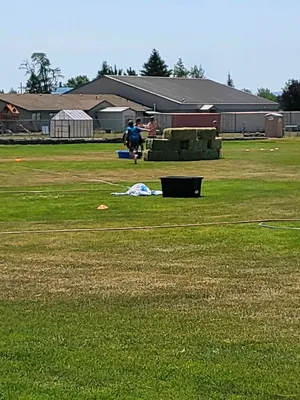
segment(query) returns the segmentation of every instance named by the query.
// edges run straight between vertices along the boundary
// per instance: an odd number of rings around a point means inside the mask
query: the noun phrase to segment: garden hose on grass
[[[262,220],[257,220],[235,221],[211,222],[206,223],[186,224],[165,225],[141,226],[113,227],[85,228],[52,229],[46,230],[32,230],[10,231],[0,231],[0,235],[42,234],[69,233],[92,232],[106,232],[129,231],[147,230],[164,229],[176,229],[185,228],[208,227],[214,227],[232,225],[236,225],[257,224],[261,227],[276,229],[296,230],[300,230],[300,228],[276,227],[265,224],[272,222],[300,222],[300,219],[266,219]]]

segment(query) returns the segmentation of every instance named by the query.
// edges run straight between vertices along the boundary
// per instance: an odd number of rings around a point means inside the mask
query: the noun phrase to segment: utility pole
[[[25,88],[22,83],[21,81],[20,86],[18,89],[20,89],[20,93],[23,94],[23,89],[25,89]]]

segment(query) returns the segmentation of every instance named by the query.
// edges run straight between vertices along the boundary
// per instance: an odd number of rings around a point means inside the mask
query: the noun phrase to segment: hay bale
[[[196,150],[194,151],[206,150],[208,147],[208,141],[206,140],[199,139],[195,141],[189,141],[189,145],[188,150]]]
[[[216,133],[216,128],[197,128],[197,138],[200,139],[207,140],[211,140],[215,139],[217,132]]]
[[[196,161],[203,160],[204,158],[204,151],[202,150],[196,151],[198,150],[181,150],[179,153],[179,160],[182,161]]]
[[[219,159],[220,157],[220,151],[216,149],[209,149],[204,151],[204,160],[212,160]]]
[[[175,141],[171,141],[167,139],[146,139],[146,149],[156,151],[176,151],[180,149],[180,142]]]
[[[162,161],[162,157],[163,151],[146,150],[144,153],[144,161]]]
[[[215,149],[220,150],[222,147],[222,138],[217,137],[217,138],[214,139],[210,141],[210,145],[209,148],[211,149]]]
[[[150,150],[146,150],[144,153],[144,161],[179,161],[179,155],[178,151],[166,151]]]
[[[169,128],[164,130],[163,135],[164,138],[167,139],[174,141],[197,140],[197,129],[195,128]]]

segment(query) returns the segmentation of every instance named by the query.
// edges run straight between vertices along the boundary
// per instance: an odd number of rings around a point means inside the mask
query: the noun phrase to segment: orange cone
[[[97,209],[100,210],[107,210],[108,208],[108,206],[104,205],[100,205],[100,207],[99,205]]]
[[[19,159],[14,160],[17,162],[21,162],[23,160]]]

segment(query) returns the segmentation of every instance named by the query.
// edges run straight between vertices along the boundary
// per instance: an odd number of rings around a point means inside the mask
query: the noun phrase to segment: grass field
[[[300,218],[300,139],[286,139],[277,141],[245,142],[225,142],[222,160],[184,163],[140,163],[136,166],[130,161],[117,159],[114,145],[1,146],[0,152],[0,399],[11,400],[114,400],[195,400],[265,400],[300,399],[300,314],[299,309],[300,281],[300,230],[269,230],[257,224],[135,231],[81,232],[7,235],[2,233],[10,231],[137,226],[216,222],[276,218]],[[128,185],[143,181],[152,189],[160,189],[159,176],[176,174],[204,175],[203,197],[199,199],[129,198],[112,196],[110,192],[126,190]],[[105,211],[96,210],[99,204],[105,204],[110,208]],[[292,227],[300,227],[300,222],[283,224]]]

